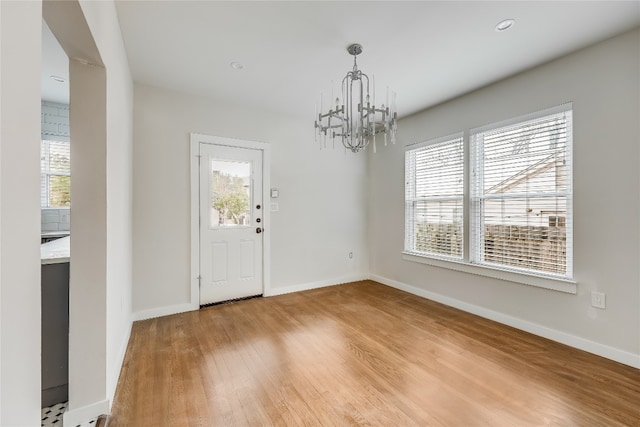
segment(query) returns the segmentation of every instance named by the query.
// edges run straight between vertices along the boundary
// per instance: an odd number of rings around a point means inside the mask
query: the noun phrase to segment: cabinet
[[[68,359],[69,315],[69,262],[45,264],[41,265],[42,342],[42,407],[51,406],[68,400]]]

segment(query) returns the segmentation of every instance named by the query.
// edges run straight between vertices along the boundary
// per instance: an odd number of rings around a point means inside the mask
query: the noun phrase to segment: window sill
[[[402,252],[403,259],[410,261],[453,270],[522,284],[573,294],[577,294],[577,284],[575,281],[541,276],[504,270],[487,266],[481,266],[472,264],[462,261],[434,258],[409,252]]]

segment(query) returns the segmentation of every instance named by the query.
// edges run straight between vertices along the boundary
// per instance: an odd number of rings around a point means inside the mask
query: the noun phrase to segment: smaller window
[[[420,144],[409,150],[405,154],[406,195],[405,200],[405,252],[459,259],[463,258],[464,156],[463,139],[461,134],[455,136],[428,141]]]
[[[42,140],[41,145],[41,205],[43,208],[64,207],[70,207],[70,142]]]

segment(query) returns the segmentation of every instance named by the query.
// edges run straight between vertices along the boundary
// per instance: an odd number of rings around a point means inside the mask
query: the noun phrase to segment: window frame
[[[405,242],[404,251],[419,256],[427,256],[446,260],[459,261],[463,260],[467,246],[465,239],[465,231],[466,227],[464,222],[466,208],[465,197],[466,193],[465,172],[465,153],[464,134],[461,132],[454,134],[429,140],[407,146],[405,153]],[[419,198],[415,195],[416,189],[416,177],[411,174],[416,168],[408,168],[411,154],[430,147],[447,144],[458,143],[459,141],[462,151],[462,177],[463,183],[461,195],[429,196]],[[461,234],[462,232],[461,251],[460,256],[449,255],[440,253],[432,252],[419,251],[415,249],[416,243],[415,233],[410,233],[408,229],[415,230],[416,222],[416,214],[417,204],[421,202],[442,202],[444,201],[459,201],[462,209]],[[409,193],[413,196],[409,199]]]
[[[568,280],[572,280],[573,276],[572,260],[573,218],[572,201],[573,195],[572,122],[572,104],[565,104],[493,124],[469,130],[471,164],[481,165],[480,170],[470,167],[469,174],[472,184],[469,194],[470,200],[470,216],[472,223],[473,233],[470,245],[471,250],[470,259],[475,264],[519,272]],[[481,194],[477,187],[484,184],[485,167],[484,148],[484,142],[480,143],[474,140],[478,136],[498,130],[506,131],[505,128],[525,128],[533,122],[553,117],[563,115],[566,122],[566,147],[564,151],[567,170],[567,176],[566,189],[553,192],[535,191],[528,191],[515,197],[514,193],[504,193],[500,195],[491,195]],[[485,254],[481,247],[485,239],[485,223],[487,215],[484,214],[483,207],[488,200],[503,201],[511,199],[523,199],[529,202],[535,200],[551,200],[563,197],[566,201],[565,225],[566,253],[565,263],[566,267],[566,274],[557,274],[542,270],[497,263],[484,259]]]
[[[41,193],[40,197],[41,203],[41,209],[70,209],[70,206],[50,206],[50,187],[49,185],[51,176],[66,176],[70,177],[71,173],[70,172],[53,172],[49,169],[51,152],[50,147],[50,143],[54,143],[67,144],[69,147],[69,158],[70,156],[70,142],[58,139],[47,139],[43,138],[41,141],[41,165],[40,169],[41,179]]]
[[[561,105],[471,129],[442,138],[437,138],[427,141],[441,141],[456,135],[463,134],[464,166],[464,183],[463,244],[464,250],[462,259],[455,259],[411,251],[407,244],[409,230],[406,223],[407,213],[407,192],[406,169],[405,174],[405,245],[402,255],[403,259],[410,261],[507,281],[573,294],[577,294],[577,284],[574,278],[572,269],[567,271],[567,276],[561,276],[533,270],[513,268],[496,264],[480,263],[473,259],[472,236],[477,225],[473,223],[474,207],[471,206],[472,202],[471,188],[473,184],[473,172],[471,162],[471,133],[495,129],[520,123],[567,111],[572,115],[573,109],[572,103],[566,103]],[[568,206],[567,215],[567,265],[573,261],[573,163],[571,160],[568,172],[569,185],[567,202]],[[567,151],[570,160],[573,156],[573,117],[568,128],[569,136]],[[412,144],[405,147],[405,153],[421,145]]]

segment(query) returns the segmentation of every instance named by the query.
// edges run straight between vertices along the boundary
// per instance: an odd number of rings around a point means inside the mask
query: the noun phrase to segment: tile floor
[[[63,426],[63,415],[67,408],[68,402],[57,404],[50,407],[46,407],[41,409],[41,427],[59,427]],[[74,427],[94,427],[97,419],[93,419],[85,423],[79,424]]]

